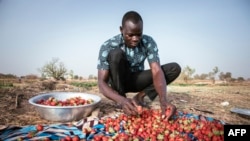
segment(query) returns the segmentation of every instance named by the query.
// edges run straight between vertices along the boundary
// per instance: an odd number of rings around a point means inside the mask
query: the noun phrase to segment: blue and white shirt
[[[99,54],[98,60],[97,69],[102,70],[108,70],[109,68],[109,63],[107,59],[108,57],[109,51],[118,47],[122,49],[126,54],[130,67],[131,72],[136,72],[145,70],[144,69],[144,62],[147,57],[148,63],[157,62],[161,63],[160,62],[157,45],[153,39],[153,38],[147,35],[142,35],[142,38],[140,42],[137,47],[130,48],[126,46],[122,35],[120,34],[119,34],[108,40],[102,44],[100,49]]]

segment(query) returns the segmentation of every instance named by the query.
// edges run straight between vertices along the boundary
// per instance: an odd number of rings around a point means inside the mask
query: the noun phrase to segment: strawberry
[[[37,124],[36,126],[36,130],[39,131],[43,131],[44,128],[43,127],[41,124]]]
[[[67,136],[64,137],[66,141],[72,141],[72,138],[71,137],[67,135]]]
[[[29,138],[33,138],[34,137],[36,132],[34,131],[30,131],[29,133],[28,131],[27,137]]]
[[[72,141],[80,141],[80,140],[79,136],[75,135],[72,137]]]

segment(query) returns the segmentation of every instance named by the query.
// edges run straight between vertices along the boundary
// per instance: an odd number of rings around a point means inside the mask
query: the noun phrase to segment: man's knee
[[[177,63],[174,62],[173,64],[173,68],[178,75],[181,73],[181,66]]]
[[[173,63],[169,63],[162,66],[162,67],[165,77],[167,84],[169,84],[175,80],[180,74],[181,72],[181,68],[179,64],[174,62]]]
[[[178,63],[174,62],[170,63],[169,63],[162,66],[162,68],[164,72],[165,73],[169,73],[169,72],[178,74],[178,76],[181,72],[181,67]]]
[[[114,61],[117,60],[121,59],[122,58],[124,53],[120,48],[116,48],[116,49],[111,50],[109,54],[109,58]]]

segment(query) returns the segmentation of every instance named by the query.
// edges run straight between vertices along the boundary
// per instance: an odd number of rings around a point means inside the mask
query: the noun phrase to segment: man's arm
[[[159,96],[160,103],[162,112],[162,114],[167,116],[166,118],[168,119],[175,113],[176,107],[173,105],[167,102],[167,97],[166,95],[167,91],[167,87],[165,77],[161,67],[159,63],[158,62],[154,62],[150,64],[151,72],[152,70],[153,83],[156,90]],[[170,115],[166,115],[166,109],[169,108],[170,110]]]
[[[136,102],[130,99],[124,97],[118,94],[118,92],[112,89],[108,84],[109,75],[109,71],[107,70],[98,70],[98,84],[100,92],[106,97],[114,101],[122,106],[122,108],[126,114],[133,115],[137,114],[137,108],[135,107],[136,103]]]
[[[118,103],[118,102],[123,100],[125,98],[121,96],[114,90],[108,85],[109,73],[109,71],[107,70],[98,70],[98,84],[100,92],[106,97]]]
[[[166,91],[166,82],[164,74],[159,63],[158,62],[154,62],[150,64],[151,72],[152,70],[153,83],[156,90],[159,96],[160,102],[160,104],[163,104],[167,102],[166,93],[167,89]]]

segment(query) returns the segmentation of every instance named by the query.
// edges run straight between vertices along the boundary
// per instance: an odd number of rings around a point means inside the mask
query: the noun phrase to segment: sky
[[[122,16],[128,11],[133,10],[138,12],[142,16],[144,24],[143,33],[152,37],[156,41],[159,51],[161,64],[176,62],[180,64],[183,69],[187,66],[195,69],[195,74],[207,73],[212,72],[215,67],[218,67],[220,72],[231,72],[233,78],[243,77],[250,78],[250,0],[145,0],[50,0],[0,0],[0,73],[22,76],[31,74],[40,75],[38,69],[42,67],[54,58],[58,58],[62,62],[68,70],[72,70],[75,75],[86,77],[90,75],[97,76],[97,62],[100,45],[110,38],[120,33],[119,28],[121,24]],[[149,68],[146,60],[145,67]]]

